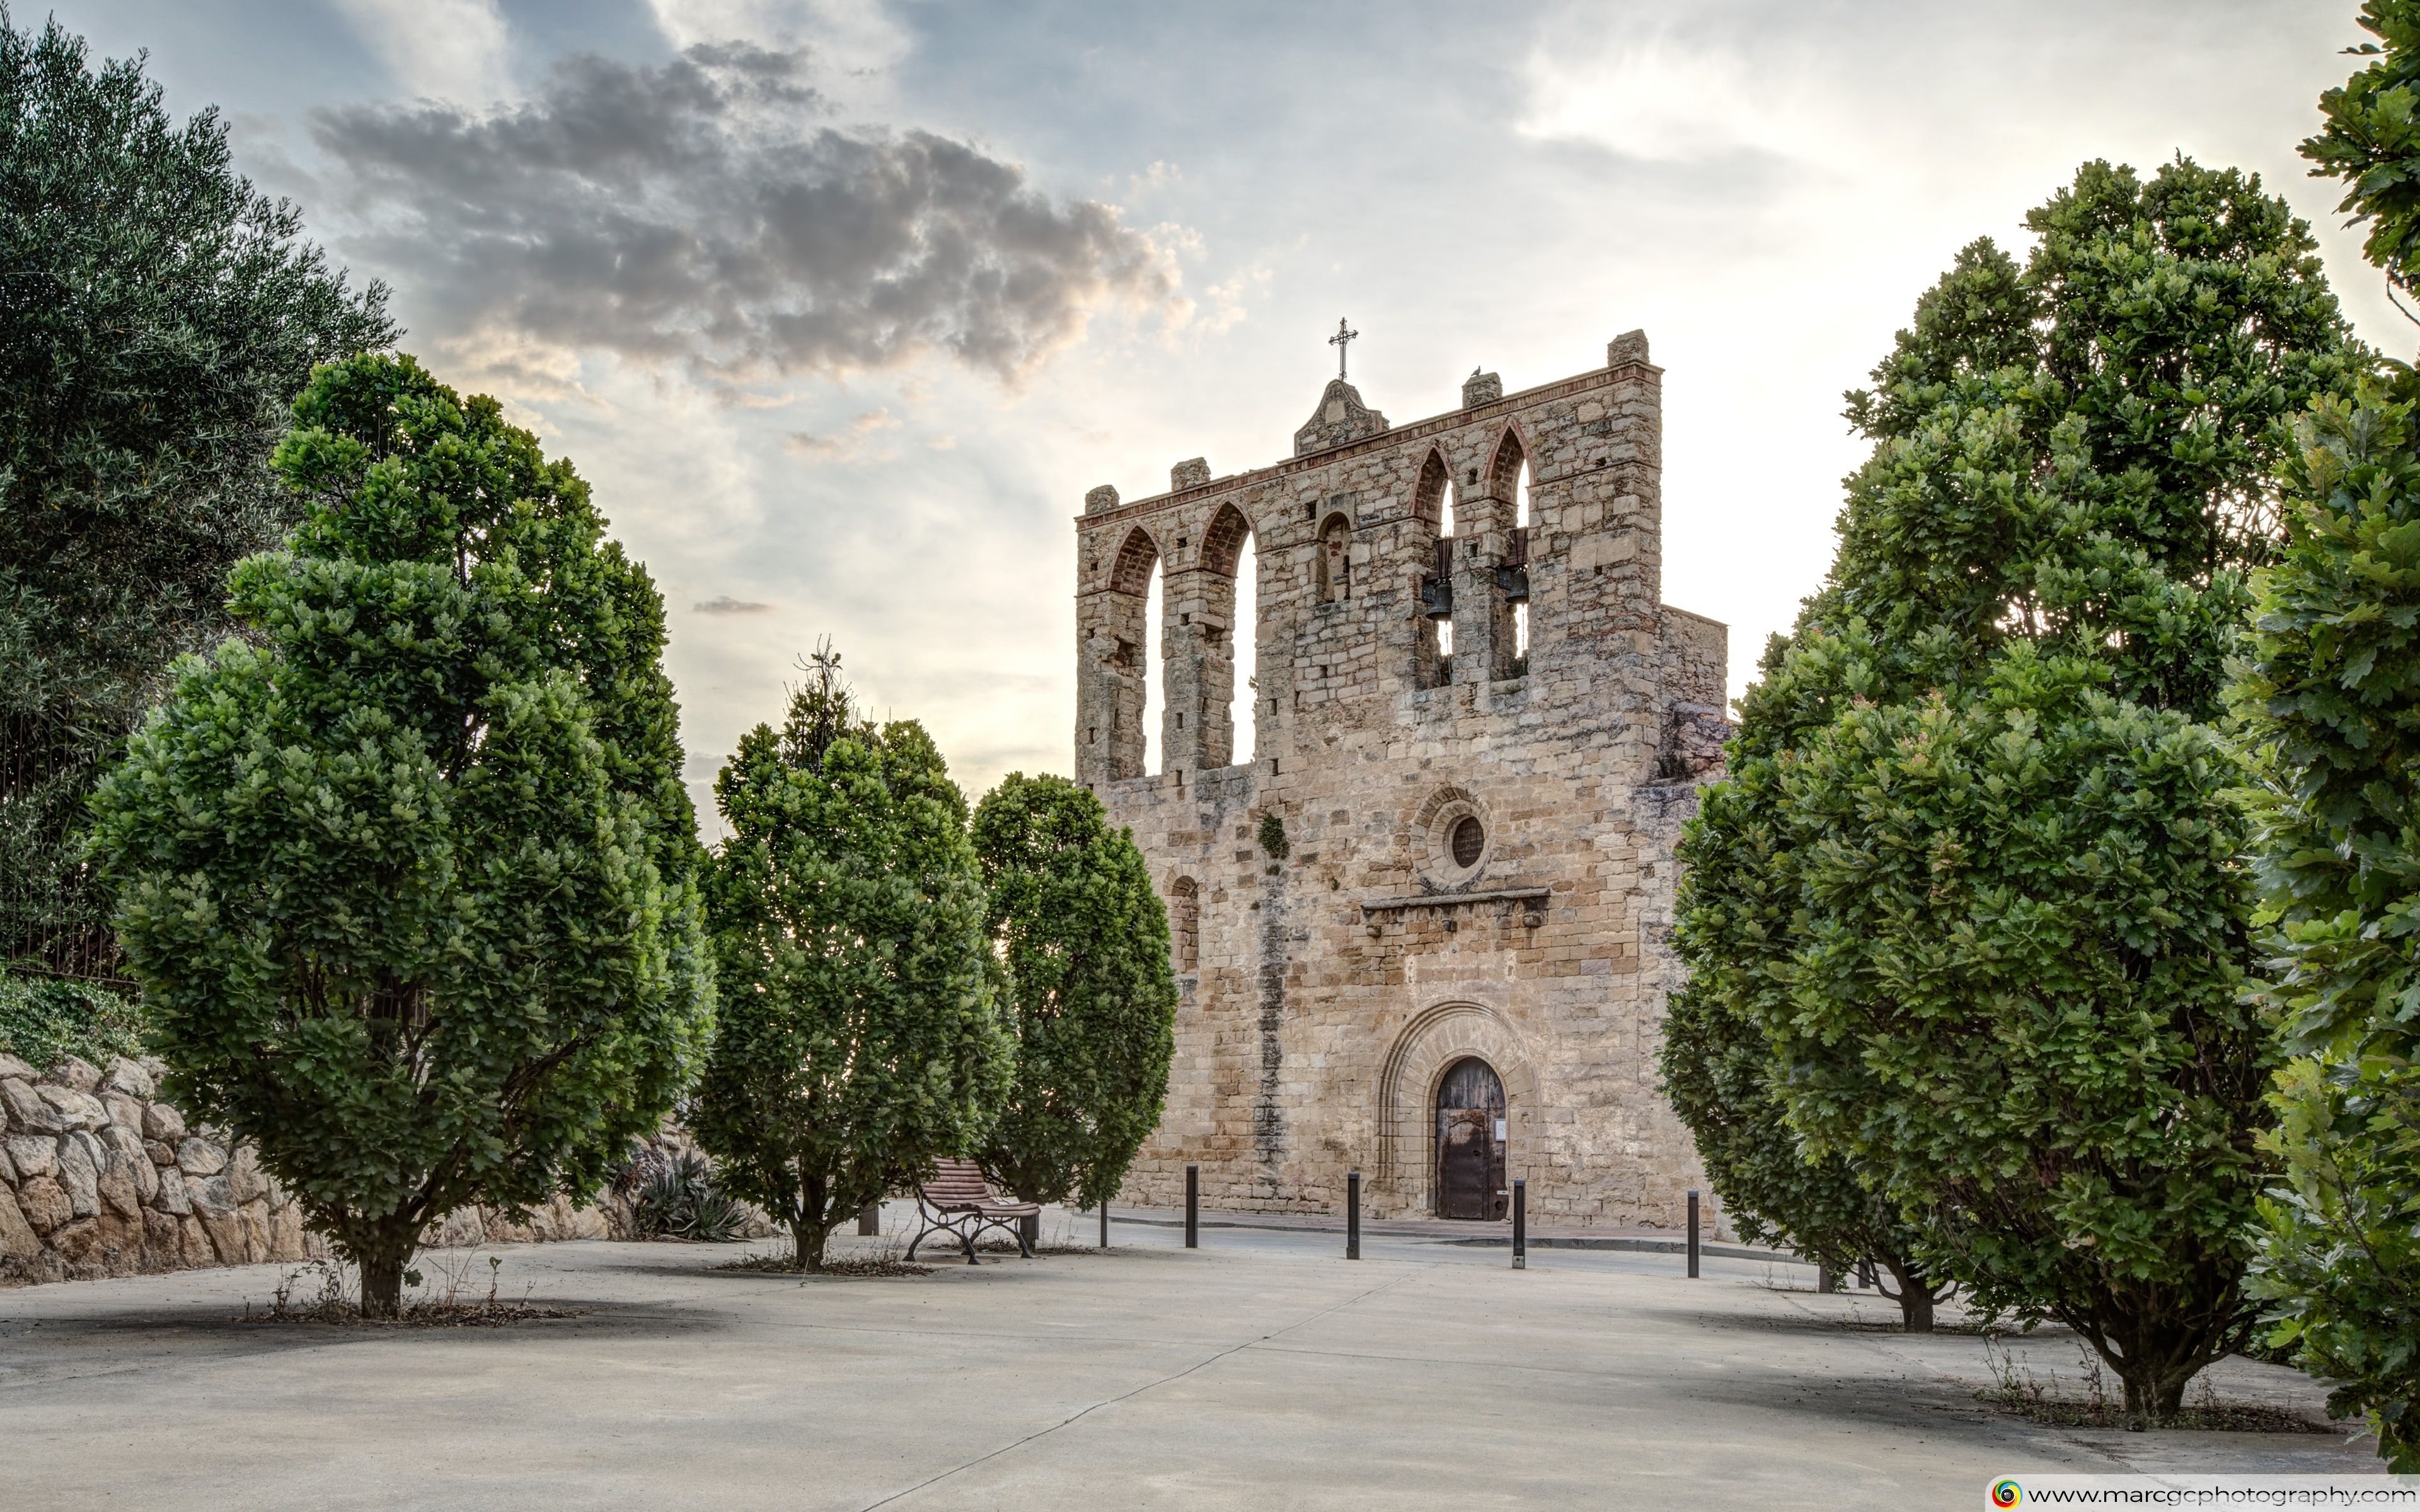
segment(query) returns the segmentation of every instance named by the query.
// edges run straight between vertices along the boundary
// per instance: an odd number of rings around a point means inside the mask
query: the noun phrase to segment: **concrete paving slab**
[[[2377,1471],[2367,1448],[2330,1436],[2087,1433],[2040,1427],[1984,1410],[1972,1394],[1990,1380],[1977,1338],[1883,1335],[1876,1298],[1813,1294],[1799,1270],[1711,1261],[1705,1280],[1682,1280],[1668,1256],[1558,1251],[1516,1273],[1484,1252],[1418,1239],[1382,1240],[1345,1263],[1324,1234],[1230,1233],[1190,1253],[1171,1231],[1134,1226],[1113,1251],[942,1264],[922,1278],[821,1281],[712,1269],[755,1246],[582,1243],[501,1247],[503,1294],[579,1308],[582,1316],[499,1329],[394,1331],[241,1321],[278,1284],[274,1266],[0,1291],[0,1485],[24,1504],[205,1508],[1253,1507],[1969,1507],[1995,1473],[2186,1466],[2216,1472]],[[2320,1394],[2292,1371],[2230,1361],[2226,1391],[2313,1405]],[[2044,1336],[2017,1346],[2039,1371],[2057,1372],[2073,1341]],[[1051,1214],[1045,1242],[1090,1237],[1090,1215]],[[838,1242],[851,1254],[897,1248],[894,1237]]]

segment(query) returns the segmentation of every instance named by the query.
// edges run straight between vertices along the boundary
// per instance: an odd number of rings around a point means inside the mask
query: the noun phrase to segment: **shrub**
[[[134,1057],[142,1053],[142,1014],[135,1001],[102,987],[80,981],[13,975],[0,969],[0,1046],[42,1071],[71,1056],[100,1066],[117,1057]]]
[[[691,1151],[684,1151],[658,1165],[631,1200],[634,1224],[642,1237],[670,1237],[722,1243],[740,1237],[747,1220],[743,1205],[719,1189],[704,1158]]]

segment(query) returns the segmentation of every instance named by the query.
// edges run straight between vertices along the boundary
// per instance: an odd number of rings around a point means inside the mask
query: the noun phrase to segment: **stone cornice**
[[[1547,899],[1552,890],[1546,886],[1527,886],[1456,893],[1448,892],[1364,900],[1358,905],[1365,917],[1379,913],[1420,908]]]

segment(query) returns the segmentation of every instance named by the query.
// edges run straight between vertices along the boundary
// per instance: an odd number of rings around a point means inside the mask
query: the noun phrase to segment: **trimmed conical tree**
[[[288,549],[246,560],[232,576],[229,604],[252,636],[179,665],[174,698],[148,721],[96,795],[97,852],[121,900],[118,925],[178,1099],[192,1116],[239,1130],[361,1274],[364,1311],[392,1317],[420,1233],[453,1209],[478,1202],[509,1208],[594,1192],[632,1135],[652,1129],[689,1075],[711,1012],[711,989],[692,872],[697,853],[662,649],[661,604],[646,574],[608,539],[583,483],[483,397],[462,401],[407,358],[362,357],[321,369],[299,401],[276,464],[308,511]]]
[[[2068,1322],[2118,1374],[2137,1417],[2172,1416],[2193,1374],[2247,1335],[2255,1314],[2242,1288],[2273,1040],[2241,993],[2253,957],[2239,767],[2218,727],[2226,657],[2239,646],[2251,597],[2246,575],[2271,557],[2291,417],[2316,395],[2348,387],[2365,363],[2328,294],[2307,229],[2251,178],[2178,160],[2149,180],[2099,162],[2026,219],[2039,241],[2022,265],[1985,242],[1962,253],[1849,410],[1875,449],[1850,485],[1833,575],[1745,702],[1728,770],[1682,847],[1695,871],[1677,935],[1712,1009],[1746,1019],[1772,1047],[1768,1084],[1812,1159],[1840,1161],[1916,1227],[1919,1258],[1988,1309]]]
[[[1111,829],[1094,794],[1062,778],[1012,773],[979,804],[972,827],[988,899],[986,923],[1009,967],[1008,1019],[1018,1044],[1016,1077],[981,1156],[985,1171],[1024,1201],[1094,1206],[1114,1196],[1136,1151],[1157,1124],[1165,1098],[1177,1000],[1166,913],[1129,831]]]
[[[933,742],[913,720],[876,727],[859,716],[839,673],[839,656],[821,649],[781,732],[758,725],[717,778],[718,804],[732,831],[713,858],[707,899],[722,1011],[691,1115],[698,1142],[718,1159],[717,1180],[792,1228],[799,1266],[820,1271],[830,1229],[890,1189],[918,1177],[939,1157],[972,1155],[996,1114],[1013,1067],[1014,1046],[994,1004],[1001,975],[984,928],[984,896],[963,800]]]

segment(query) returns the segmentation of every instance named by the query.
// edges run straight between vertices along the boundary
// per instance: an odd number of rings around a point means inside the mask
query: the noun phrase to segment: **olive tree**
[[[420,1233],[449,1211],[477,1202],[511,1208],[594,1192],[631,1136],[653,1128],[689,1075],[712,1010],[675,708],[659,664],[664,625],[656,588],[610,539],[579,475],[503,420],[492,398],[459,399],[408,358],[360,357],[322,368],[298,401],[275,464],[307,511],[287,549],[248,558],[231,575],[228,604],[248,635],[178,664],[172,699],[148,719],[96,794],[96,853],[121,900],[117,923],[178,1100],[191,1116],[234,1128],[360,1273],[364,1311],[392,1317]]]
[[[29,960],[47,971],[89,976],[116,971],[108,903],[83,852],[86,800],[104,767],[163,691],[177,656],[207,647],[233,628],[225,606],[227,571],[246,554],[274,546],[301,517],[301,503],[270,466],[292,400],[318,363],[393,341],[380,286],[354,290],[302,235],[299,211],[259,193],[231,167],[226,123],[211,109],[177,122],[138,58],[91,61],[83,40],[52,21],[21,30],[0,7],[0,961]]]

